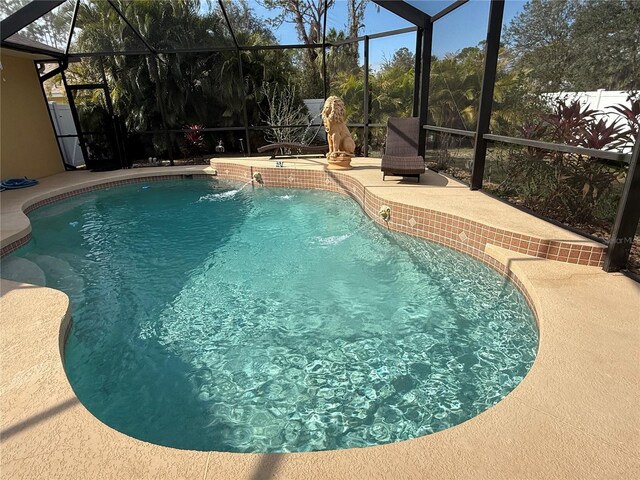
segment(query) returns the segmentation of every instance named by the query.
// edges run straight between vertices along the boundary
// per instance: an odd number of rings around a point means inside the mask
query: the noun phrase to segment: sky
[[[432,53],[439,57],[458,51],[466,47],[475,46],[486,37],[490,0],[470,0],[469,2],[434,23],[434,29]],[[412,27],[410,23],[370,1],[367,6],[361,34],[371,34]],[[370,45],[370,65],[376,71],[386,58],[388,61],[399,48],[406,47],[415,54],[415,33],[411,33],[371,40]],[[327,13],[327,29],[346,30],[348,21],[347,0],[336,0],[334,5]],[[297,44],[301,43],[292,23],[284,23],[278,27],[269,26],[280,44]],[[407,0],[410,4],[432,15],[455,1],[453,0]],[[527,0],[505,0],[503,30],[523,8]],[[268,10],[262,6],[262,0],[247,0],[257,17],[266,20],[274,18],[278,12]],[[217,2],[208,2],[202,1],[203,14],[210,8],[216,8]],[[13,0],[18,6],[27,0]],[[360,48],[360,60],[363,64],[363,48]]]
[[[466,47],[475,46],[486,37],[490,0],[471,0],[467,3],[434,23],[433,46],[432,53],[438,57],[461,50]],[[370,40],[370,62],[373,69],[377,69],[385,59],[390,59],[395,51],[404,46],[415,52],[415,33]],[[404,28],[411,26],[407,21],[369,1],[365,14],[363,31],[369,34]],[[346,0],[336,0],[335,6],[328,12],[327,29],[333,27],[337,30],[346,29],[347,17]],[[273,30],[280,44],[300,44],[293,24],[286,23]],[[506,0],[503,23],[503,30],[522,9],[527,0]],[[447,5],[450,1],[434,0],[410,0],[411,4],[431,14]],[[256,0],[248,1],[259,18],[271,18],[275,14],[266,10]],[[362,63],[362,47],[360,51]]]

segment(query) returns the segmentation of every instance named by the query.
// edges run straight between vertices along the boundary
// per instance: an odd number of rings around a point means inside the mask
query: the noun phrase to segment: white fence
[[[551,103],[559,99],[578,100],[582,106],[598,111],[598,112],[608,125],[620,118],[620,114],[611,108],[621,104],[631,108],[631,103],[628,99],[628,93],[623,91],[608,91],[601,89],[596,91],[580,92],[557,92],[545,94],[545,96]],[[634,144],[632,143],[625,146],[620,150],[625,153],[631,153]]]

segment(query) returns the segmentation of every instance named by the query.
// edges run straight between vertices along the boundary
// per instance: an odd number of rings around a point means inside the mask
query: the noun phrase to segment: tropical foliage
[[[322,97],[321,57],[317,48],[283,51],[255,49],[204,54],[184,53],[166,54],[162,52],[212,45],[233,45],[222,16],[216,9],[202,15],[202,2],[195,0],[172,0],[165,2],[119,1],[115,3],[148,43],[160,53],[156,55],[110,55],[97,60],[88,59],[71,67],[67,75],[80,81],[99,81],[103,69],[109,83],[116,112],[125,118],[129,132],[153,132],[154,150],[166,154],[169,138],[160,132],[165,129],[178,130],[193,123],[214,127],[242,125],[245,99],[249,124],[272,123],[274,117],[282,116],[274,102],[274,92],[295,91],[295,95],[282,101],[297,104],[286,106],[289,111],[305,111],[301,98]],[[146,46],[106,2],[83,3],[79,16],[80,33],[74,40],[74,49],[78,51],[145,52]],[[371,72],[370,120],[382,122],[391,114],[410,114],[411,103],[405,100],[413,95],[413,56],[407,49],[402,49],[378,72]],[[363,70],[358,64],[358,43],[349,43],[326,51],[327,71],[331,72],[330,92],[343,96],[350,108],[350,120],[362,123],[364,93]],[[324,1],[305,0],[293,2],[263,2],[266,7],[280,10],[280,15],[271,22],[290,21],[295,24],[302,43],[320,43],[319,26],[324,10]],[[232,21],[237,43],[244,45],[267,45],[276,43],[267,25],[262,25],[245,2],[224,1],[227,12]],[[330,30],[327,34],[329,41],[358,36],[367,0],[349,0],[349,20],[345,31]],[[303,131],[290,130],[289,134],[279,133],[277,137],[297,135]],[[238,66],[238,54],[242,63],[242,78]]]
[[[269,50],[241,51],[243,74],[241,78],[237,55],[234,49],[209,53],[161,53],[165,51],[180,51],[195,47],[229,45],[232,41],[220,10],[214,10],[206,15],[201,15],[201,3],[196,0],[171,0],[162,2],[130,1],[116,1],[117,5],[150,46],[158,51],[157,55],[145,53],[140,55],[122,54],[87,59],[80,64],[72,64],[70,75],[85,80],[92,77],[100,77],[100,72],[104,71],[111,91],[115,112],[125,119],[127,128],[131,132],[143,131],[180,130],[189,124],[201,124],[210,127],[236,126],[243,123],[243,99],[246,98],[249,122],[259,122],[260,111],[259,104],[264,101],[258,87],[266,82],[284,83],[293,73],[292,56]],[[82,3],[78,18],[79,33],[74,41],[74,48],[86,52],[114,51],[119,52],[145,52],[146,46],[119,17],[107,2]],[[244,44],[265,44],[273,41],[272,34],[255,19],[246,4],[234,2],[228,6],[229,13],[243,19],[234,26],[236,38]],[[155,150],[165,155],[168,148],[166,134],[158,133],[152,136]]]
[[[493,182],[486,186],[493,191],[541,214],[572,225],[606,228],[615,213],[617,197],[626,169],[624,164],[604,161],[590,155],[557,152],[531,147],[497,148],[493,152]],[[602,113],[583,106],[577,101],[557,100],[550,113],[541,113],[534,123],[523,125],[521,137],[545,140],[550,142],[597,149],[612,149],[626,144],[640,115],[629,121],[622,116],[612,122],[605,122]],[[631,110],[640,108],[640,102],[634,100]],[[621,106],[617,106],[611,109],[619,110]]]
[[[116,112],[125,120],[128,132],[160,132],[166,129],[178,131],[193,123],[211,128],[244,125],[244,106],[249,125],[263,124],[267,110],[274,106],[267,91],[294,89],[296,108],[302,108],[302,98],[322,97],[322,56],[319,48],[292,50],[248,49],[238,52],[218,3],[207,0],[169,0],[161,2],[113,0],[157,55],[148,54],[148,49],[105,0],[82,1],[71,51],[116,51],[124,54],[85,58],[81,63],[73,63],[68,74],[81,82],[100,82],[103,72],[109,84]],[[568,90],[602,87],[633,89],[639,75],[638,51],[633,40],[638,36],[637,3],[626,0],[531,0],[506,29],[505,44],[500,52],[491,126],[493,133],[521,135],[523,126],[551,108],[540,94],[562,87]],[[428,123],[474,131],[478,111],[484,56],[482,43],[442,57],[432,57]],[[264,23],[245,0],[223,1],[237,41],[241,45],[271,45],[277,43],[272,31],[277,22],[292,22],[301,43],[312,44],[321,42],[323,14],[333,6],[333,0],[262,0],[258,3],[277,14],[271,23]],[[414,59],[408,48],[402,48],[375,70],[369,72],[369,123],[383,124],[390,115],[411,115],[413,103]],[[364,68],[359,62],[360,41],[326,49],[329,94],[341,95],[348,108],[349,121],[356,123],[364,122]],[[367,0],[348,0],[344,29],[326,31],[326,40],[336,43],[360,34]],[[178,152],[181,135],[151,134],[155,150],[166,153],[171,143]],[[227,46],[230,50],[207,53],[188,53],[196,47]],[[376,145],[382,143],[382,129],[369,140]],[[606,36],[608,41],[588,41],[595,36]],[[592,18],[601,18],[601,26],[595,29]],[[358,130],[356,139],[361,147],[365,141]],[[594,61],[606,57],[607,62]]]

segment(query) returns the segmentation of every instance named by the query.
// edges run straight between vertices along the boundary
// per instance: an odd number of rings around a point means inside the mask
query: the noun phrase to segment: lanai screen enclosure
[[[482,65],[473,106],[474,124],[465,123],[459,110],[456,114],[462,122],[451,122],[433,113],[441,99],[434,94],[433,84],[441,72],[435,71],[433,51],[434,24],[463,10],[469,1],[312,0],[289,2],[270,0],[255,2],[221,0],[212,1],[131,2],[115,0],[14,0],[3,7],[1,29],[2,47],[42,56],[35,61],[42,85],[56,78],[63,86],[76,126],[77,136],[89,168],[128,168],[134,158],[162,156],[169,160],[198,153],[208,138],[210,146],[224,138],[227,151],[251,156],[270,134],[274,139],[286,132],[309,132],[309,116],[304,107],[281,108],[286,99],[319,99],[338,94],[349,102],[351,125],[363,156],[380,156],[388,116],[418,116],[422,126],[418,145],[427,158],[449,161],[450,138],[468,147],[466,180],[471,189],[496,193],[496,165],[487,160],[491,148],[510,148],[509,153],[526,151],[532,158],[572,156],[598,165],[600,175],[625,179],[616,194],[606,233],[595,236],[609,244],[605,271],[625,270],[640,218],[640,174],[637,167],[640,148],[637,130],[625,149],[605,150],[597,143],[575,143],[518,133],[498,136],[492,124],[496,103],[505,1],[490,0],[487,17],[474,19],[487,24],[486,35],[476,59]],[[400,71],[404,90],[385,96],[400,83],[386,84],[383,69],[372,63],[372,50],[393,39],[401,39],[407,47],[385,63],[388,69]],[[380,31],[365,19],[367,15],[394,14],[404,26],[390,31]],[[295,25],[299,43],[280,43],[273,32],[287,19]],[[77,106],[86,101],[101,104],[107,116],[91,115]],[[286,82],[296,69],[305,80],[292,87]],[[106,152],[96,156],[94,145],[107,144]],[[147,144],[151,147],[136,152],[137,146]],[[581,233],[593,234],[577,223]],[[560,217],[563,226],[576,227]],[[539,214],[548,220],[551,216],[544,210]],[[151,95],[139,95],[144,86]],[[216,91],[216,99],[203,94]],[[193,134],[194,142],[182,141]]]

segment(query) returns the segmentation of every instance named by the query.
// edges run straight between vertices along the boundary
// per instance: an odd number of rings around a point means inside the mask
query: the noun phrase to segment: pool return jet
[[[264,182],[264,181],[260,172],[255,172],[249,180],[245,183],[236,191],[235,191],[234,195],[240,192],[246,187],[251,184],[253,190],[254,187],[255,189],[255,183],[262,187],[265,187]]]
[[[252,176],[251,182],[255,181],[256,182],[261,186],[264,187],[264,181],[260,172],[254,172]]]

